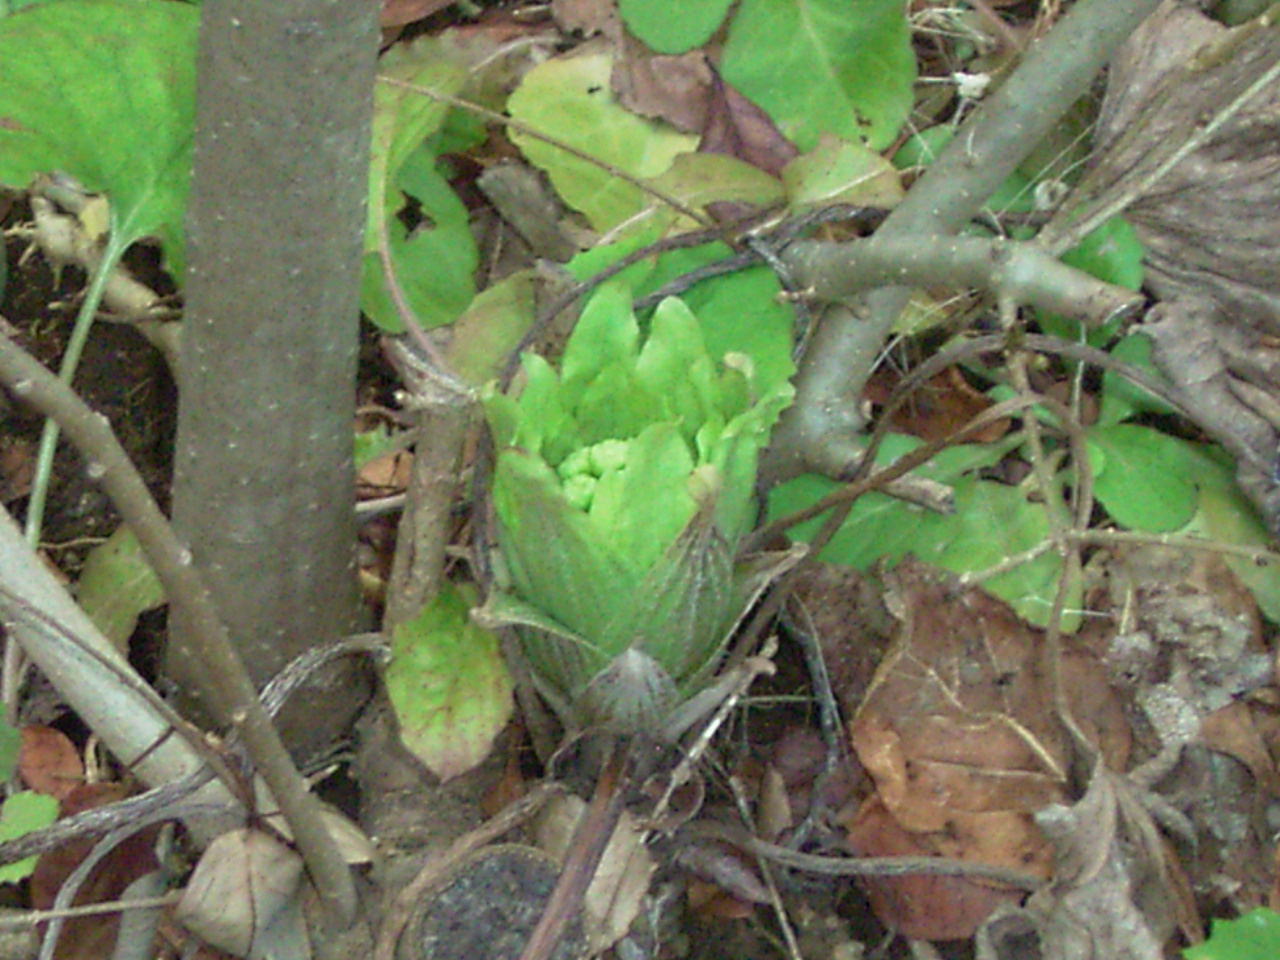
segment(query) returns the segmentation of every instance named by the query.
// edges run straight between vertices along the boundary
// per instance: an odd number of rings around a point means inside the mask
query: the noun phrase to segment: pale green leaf
[[[450,366],[464,380],[476,387],[500,375],[508,358],[533,323],[536,305],[535,290],[538,277],[533,269],[513,273],[480,293],[454,324],[448,351]]]
[[[165,595],[162,585],[148,562],[136,537],[128,527],[121,526],[113,535],[90,551],[76,588],[77,600],[99,629],[119,650],[125,650],[140,614],[163,603]]]
[[[29,791],[21,791],[6,798],[0,811],[0,843],[13,840],[49,826],[57,819],[59,805],[57,800],[50,796]],[[22,860],[0,866],[0,883],[16,883],[31,875],[38,859],[33,856]]]
[[[385,673],[386,687],[396,713],[403,742],[434,774],[447,781],[475,767],[487,757],[495,737],[509,721],[513,708],[513,687],[495,635],[470,621],[470,594],[448,583],[418,616],[395,627],[393,638],[393,658]]]
[[[854,142],[823,134],[815,149],[792,160],[781,173],[791,208],[819,207],[840,204],[886,208],[894,208],[904,195],[900,174],[893,164],[860,141]]]
[[[647,181],[654,187],[691,208],[704,209],[710,204],[718,202],[748,203],[758,207],[767,207],[781,202],[784,198],[783,185],[779,180],[754,165],[729,155],[708,153],[684,153],[677,155],[668,171]]]
[[[563,200],[584,214],[594,229],[605,232],[628,220],[656,202],[633,184],[618,176],[617,170],[643,180],[663,173],[678,154],[694,150],[697,139],[631,113],[616,103],[611,92],[612,55],[604,51],[551,59],[530,71],[508,101],[508,110],[513,118],[616,168],[612,171],[573,155],[560,148],[513,129],[510,137],[533,164],[546,172]]]

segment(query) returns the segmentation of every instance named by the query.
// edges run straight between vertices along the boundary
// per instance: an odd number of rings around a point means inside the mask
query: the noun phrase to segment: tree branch
[[[1118,46],[1156,6],[1159,0],[1081,0],[1031,52],[1004,84],[962,128],[875,234],[884,242],[954,233],[960,230],[1066,111],[1082,96]],[[769,476],[784,478],[806,468],[839,473],[858,457],[855,437],[865,425],[856,402],[885,341],[909,297],[909,289],[887,285],[864,295],[855,307],[844,305],[828,310],[816,332],[797,381],[797,400],[775,432],[776,453],[765,467]],[[801,272],[805,284],[841,286],[836,278]],[[820,267],[832,271],[842,269],[836,257]]]
[[[0,337],[0,379],[15,395],[58,424],[85,457],[91,475],[98,480],[137,537],[163,586],[171,606],[182,613],[191,627],[194,651],[204,668],[198,676],[220,721],[240,732],[252,761],[279,805],[318,889],[334,916],[349,919],[355,914],[355,894],[349,871],[326,827],[318,806],[282,744],[232,643],[188,548],[181,544],[103,416],[89,409],[73,391],[6,337]]]

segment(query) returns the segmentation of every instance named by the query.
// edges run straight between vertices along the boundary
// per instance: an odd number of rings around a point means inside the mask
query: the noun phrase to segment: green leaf
[[[646,427],[630,445],[625,468],[604,473],[597,484],[589,516],[597,537],[608,542],[619,556],[627,557],[633,570],[646,570],[659,559],[690,521],[697,506],[686,485],[694,466],[690,448],[672,423],[660,424]],[[640,585],[632,583],[629,588],[635,589]]]
[[[612,55],[602,52],[552,59],[531,70],[508,100],[510,116],[624,172],[641,179],[657,176],[668,168],[677,154],[694,151],[698,139],[628,112],[616,103],[611,92]],[[572,155],[562,149],[513,129],[510,138],[533,164],[548,173],[554,187],[566,203],[584,214],[593,228],[604,233],[657,203],[639,188],[611,171]]]
[[[537,272],[531,269],[517,271],[478,294],[454,324],[448,350],[449,365],[465,382],[479,386],[498,376],[509,357],[533,323],[536,305]]]
[[[733,547],[714,522],[714,504],[708,504],[691,519],[661,562],[655,565],[638,593],[641,599],[637,607],[641,620],[630,625],[629,633],[643,638],[641,648],[660,663],[678,684],[697,674],[721,649],[726,640],[730,620],[735,618]]]
[[[1143,280],[1145,250],[1133,227],[1122,217],[1114,216],[1088,234],[1073,248],[1061,256],[1062,262],[1104,281],[1133,290],[1139,289]],[[1040,325],[1047,333],[1073,340],[1080,339],[1081,325],[1077,320],[1050,314],[1039,316]],[[1098,328],[1089,329],[1086,333],[1087,342],[1101,348],[1114,338],[1122,323],[1122,319],[1116,319]]]
[[[354,461],[356,469],[360,469],[379,457],[396,449],[397,441],[385,424],[380,424],[369,430],[356,432],[354,436]]]
[[[397,715],[403,741],[441,780],[447,781],[477,766],[488,755],[495,737],[505,727],[513,711],[513,684],[503,661],[497,637],[470,620],[471,596],[448,582],[420,615],[395,627],[393,638],[393,659],[386,672],[387,691]]]
[[[491,592],[484,606],[472,615],[484,626],[494,628],[505,626],[516,627],[524,652],[540,690],[559,713],[571,706],[568,698],[583,688],[590,678],[607,665],[609,657],[595,643],[583,637],[551,618],[539,608],[503,591],[496,590]]]
[[[170,274],[183,276],[183,215],[190,177],[198,10],[186,4],[108,0],[63,0],[24,9],[0,22],[0,183],[24,190],[36,175],[58,171],[71,175],[89,190],[104,192],[110,201],[112,234],[122,247],[150,234],[160,236]]]
[[[658,241],[664,233],[665,226],[650,223],[644,229],[634,232],[629,232],[621,239],[582,251],[565,265],[566,272],[579,282],[585,281],[629,255]],[[646,291],[645,283],[652,273],[659,257],[649,256],[629,265],[613,278],[617,282],[628,284],[638,295]]]
[[[792,160],[781,173],[791,209],[843,204],[892,208],[903,198],[904,192],[898,171],[889,161],[860,141],[855,142],[824,135],[815,149]]]
[[[90,551],[76,588],[78,602],[100,630],[118,649],[124,650],[142,612],[157,607],[166,600],[162,585],[148,562],[136,537],[128,527],[122,526],[113,535]]]
[[[892,142],[912,107],[916,64],[904,5],[898,0],[787,0],[743,0],[733,16],[720,67],[727,81],[768,112],[784,133],[804,152],[814,149],[821,133],[830,133],[849,141],[865,140],[873,149],[882,149]]]
[[[0,811],[0,843],[16,839],[48,826],[57,820],[59,802],[53,797],[31,791],[21,791],[6,798]],[[16,883],[31,875],[38,859],[33,856],[20,861],[0,866],[0,883]]]
[[[561,493],[559,479],[541,459],[513,448],[499,453],[495,474],[493,499],[498,519],[498,542],[518,595],[573,632],[588,639],[602,636],[619,596],[634,588],[640,578],[633,559],[615,550],[611,542],[601,542],[596,526],[585,513],[569,505]]]
[[[750,357],[754,371],[756,392],[760,396],[769,395],[787,383],[795,371],[792,353],[794,342],[794,311],[781,300],[781,287],[774,273],[767,267],[757,266],[703,282],[682,297],[697,317],[703,333],[708,354],[718,360],[731,353],[741,353]]]
[[[409,233],[397,217],[388,221],[388,243],[396,275],[410,308],[420,324],[428,329],[452,323],[467,307],[475,296],[474,274],[480,260],[471,230],[469,212],[435,167],[435,157],[425,149],[416,151],[403,163],[397,182],[404,192],[419,204],[424,222]],[[390,333],[400,333],[405,328],[388,292],[382,261],[377,252],[365,253],[361,308],[375,325]]]
[[[1191,468],[1186,456],[1186,445],[1174,438],[1151,429],[1133,424],[1118,424],[1114,426],[1090,429],[1088,437],[1095,473],[1094,488],[1096,497],[1116,522],[1132,530],[1153,533],[1171,532],[1187,524],[1196,511],[1198,502],[1197,487],[1187,478]],[[1094,447],[1101,451],[1103,458],[1098,460]]]
[[[1103,379],[1098,424],[1102,426],[1113,425],[1139,413],[1175,414],[1179,411],[1112,369],[1103,371]],[[1155,366],[1151,358],[1152,342],[1145,334],[1135,333],[1118,342],[1109,352],[1114,359],[1135,367],[1157,381],[1167,383],[1165,377]]]
[[[0,718],[0,777],[7,781],[12,777],[17,767],[22,740],[20,731]]]
[[[748,203],[758,207],[770,206],[784,201],[784,191],[780,181],[757,167],[729,155],[706,153],[683,153],[676,156],[670,168],[661,175],[649,179],[649,184],[691,208],[704,209],[710,204],[724,201]]]
[[[1077,246],[1063,254],[1062,261],[1106,282],[1137,291],[1143,283],[1145,248],[1131,224],[1121,216],[1114,216],[1086,235]]]
[[[648,393],[656,398],[660,407],[652,416],[676,422],[687,442],[691,442],[698,428],[720,408],[718,376],[706,348],[698,320],[681,299],[668,298],[656,308],[651,322],[650,333],[637,361],[637,376]]]
[[[633,365],[638,355],[639,343],[639,328],[631,308],[631,292],[625,284],[614,281],[602,285],[587,301],[564,352],[561,363],[561,381],[569,395],[574,396],[574,391],[581,391],[605,369],[616,364]]]
[[[401,205],[393,187],[404,164],[419,148],[425,139],[441,130],[450,109],[447,104],[402,87],[379,82],[375,87],[375,102],[371,144],[370,182],[365,250],[371,252],[377,250],[380,221],[397,211]],[[460,90],[466,78],[465,66],[456,61],[448,44],[426,37],[410,47],[395,45],[379,63],[380,75],[450,95]]]
[[[1180,533],[1232,544],[1270,548],[1273,541],[1265,524],[1235,482],[1235,464],[1221,448],[1178,441],[1185,446],[1188,476],[1200,489],[1199,512]],[[1265,616],[1273,622],[1280,622],[1280,564],[1257,564],[1248,558],[1225,554],[1224,559],[1238,577],[1252,592]]]
[[[715,34],[734,0],[619,0],[619,12],[631,33],[657,52],[665,54],[681,54],[705,44]]]
[[[952,515],[940,515],[875,492],[859,499],[821,558],[865,570],[881,559],[892,566],[909,554],[957,573],[978,572],[1043,543],[1050,533],[1043,507],[1029,501],[1020,489],[967,476],[953,476],[952,471],[974,455],[959,447],[959,456],[949,464],[940,455],[925,474],[954,484],[956,508]],[[1050,552],[982,584],[985,589],[1011,603],[1018,614],[1034,625],[1044,625],[1053,604],[1062,561]],[[775,488],[769,499],[769,516],[771,520],[805,507],[838,487],[834,482],[808,474]],[[794,528],[791,534],[802,542],[811,538],[823,521],[821,516]],[[1064,619],[1064,629],[1073,630],[1078,626],[1078,615]],[[1078,597],[1068,603],[1068,609],[1079,609]]]
[[[1266,908],[1258,908],[1234,920],[1212,920],[1210,937],[1203,943],[1184,949],[1182,953],[1186,960],[1271,960],[1280,955],[1280,914]]]

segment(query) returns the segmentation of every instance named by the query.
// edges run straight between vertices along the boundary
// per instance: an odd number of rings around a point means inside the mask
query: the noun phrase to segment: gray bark
[[[351,631],[356,612],[352,452],[359,288],[379,5],[369,0],[209,0],[204,4],[199,51],[195,166],[188,215],[189,260],[174,494],[174,523],[202,569],[248,669],[259,687],[287,661],[308,648]],[[186,647],[186,624],[174,622],[168,670],[181,686],[199,667]]]

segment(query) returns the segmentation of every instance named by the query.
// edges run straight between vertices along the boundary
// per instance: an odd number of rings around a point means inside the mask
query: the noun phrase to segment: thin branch
[[[877,234],[869,239],[842,243],[801,242],[791,245],[783,259],[803,275],[814,278],[806,293],[825,301],[841,300],[873,288],[891,285],[910,287],[938,285],[981,289],[1015,301],[1076,319],[1089,326],[1099,326],[1138,307],[1145,300],[1141,294],[1099,280],[1082,271],[1066,265],[1034,244],[966,237],[924,236],[887,237]]]
[[[349,870],[320,816],[316,799],[311,796],[263,707],[187,547],[178,540],[131,461],[114,436],[105,417],[90,410],[73,391],[6,337],[0,337],[0,379],[16,396],[56,422],[85,457],[90,475],[98,480],[140,542],[173,607],[180,611],[191,627],[194,651],[203,661],[208,695],[222,722],[238,730],[255,765],[279,805],[322,898],[335,918],[353,918],[356,906],[354,888]]]
[[[1080,0],[954,137],[876,233],[883,240],[954,233],[961,228],[1082,95],[1116,49],[1155,7],[1159,0]],[[853,453],[850,443],[865,425],[856,402],[876,361],[878,350],[909,300],[909,288],[885,286],[863,297],[856,309],[829,311],[816,331],[797,382],[797,400],[775,432],[775,444],[787,463],[785,472],[770,464],[765,472],[788,477],[814,463],[829,469],[840,456]],[[828,279],[800,273],[809,284]],[[831,445],[837,457],[823,450]]]

